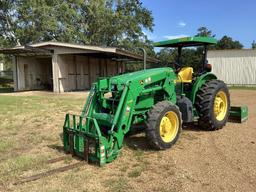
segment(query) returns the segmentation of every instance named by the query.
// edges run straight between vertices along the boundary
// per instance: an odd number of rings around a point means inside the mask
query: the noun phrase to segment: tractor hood
[[[138,81],[145,80],[146,82],[146,79],[152,76],[159,75],[164,75],[164,76],[169,74],[173,74],[175,77],[176,75],[172,68],[166,67],[164,68],[158,68],[143,70],[135,72],[125,74],[113,77],[112,76],[109,80],[111,84],[127,84],[132,81]]]

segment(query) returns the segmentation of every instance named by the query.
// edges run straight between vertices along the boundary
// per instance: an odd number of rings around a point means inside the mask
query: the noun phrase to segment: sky
[[[154,23],[153,32],[144,31],[148,36],[149,39],[153,41],[159,41],[178,37],[191,36],[196,35],[198,27],[204,26],[211,30],[213,34],[215,34],[217,39],[221,38],[225,35],[232,37],[235,40],[239,40],[244,46],[244,48],[251,48],[251,43],[255,40],[256,42],[256,0],[142,0],[143,5],[148,9],[151,10],[154,18]]]

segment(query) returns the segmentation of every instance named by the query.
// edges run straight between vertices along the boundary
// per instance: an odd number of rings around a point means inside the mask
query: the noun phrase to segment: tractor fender
[[[196,96],[199,89],[208,81],[213,79],[217,79],[216,75],[215,75],[212,73],[206,73],[197,78],[195,83],[194,83],[190,97],[190,99],[194,105],[196,97]]]

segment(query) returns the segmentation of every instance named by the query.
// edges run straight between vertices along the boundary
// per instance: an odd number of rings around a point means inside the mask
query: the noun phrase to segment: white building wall
[[[66,54],[61,54],[55,55],[54,53],[53,60],[53,77],[55,86],[54,87],[54,92],[60,92],[80,90],[90,89],[92,83],[96,81],[98,77],[103,76],[110,76],[114,75],[118,73],[118,68],[119,64],[115,61],[111,61],[110,59],[99,58],[87,56],[80,55]],[[121,72],[124,70],[120,68]]]
[[[15,65],[17,61],[17,81],[16,78],[16,64],[15,67],[15,74],[14,72],[15,78],[14,80],[15,84],[15,90],[29,90],[44,89],[45,84],[51,84],[51,79],[52,75],[50,70],[51,64],[49,59],[43,59],[45,58],[38,59],[34,57],[25,57],[17,56],[16,61],[14,61]]]
[[[27,90],[44,89],[40,82],[46,82],[50,79],[52,84],[52,88],[55,93],[63,93],[61,92],[80,90],[90,89],[92,83],[97,80],[98,77],[103,76],[111,76],[123,71],[124,69],[121,62],[114,61],[108,58],[97,58],[97,56],[90,56],[79,54],[79,50],[70,50],[62,48],[55,48],[52,56],[48,58],[47,64],[47,68],[44,67],[46,63],[42,62],[42,58],[36,56],[26,57],[18,56],[13,60],[14,64],[14,71],[17,72],[17,81],[16,78],[16,73],[14,73],[15,77],[14,79],[15,83],[15,90]],[[83,54],[91,52],[86,51]],[[49,75],[50,70],[51,72]],[[51,76],[49,79],[50,74]]]
[[[256,86],[256,50],[244,49],[246,50],[220,50],[216,51],[216,50],[208,52],[208,62],[213,65],[212,66],[212,72],[217,75],[218,78],[231,85],[237,85]]]
[[[64,55],[58,55],[57,58],[58,59],[56,64],[58,69],[54,72],[57,73],[57,77],[56,75],[57,80],[56,81],[58,85],[56,89],[55,88],[55,92],[61,92],[78,90],[82,90],[89,89],[89,82],[88,61],[88,57],[84,56]]]

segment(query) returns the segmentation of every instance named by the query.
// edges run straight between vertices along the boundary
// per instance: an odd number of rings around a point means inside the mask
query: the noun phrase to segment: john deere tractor
[[[229,118],[235,120],[243,121],[247,119],[247,107],[230,107],[230,97],[228,89],[225,83],[217,78],[211,71],[211,66],[206,61],[207,46],[216,43],[215,38],[201,37],[188,37],[154,43],[156,47],[168,47],[177,48],[178,54],[178,59],[173,68],[167,67],[144,70],[112,77],[102,78],[93,84],[85,105],[80,116],[66,114],[65,122],[63,128],[63,133],[64,147],[65,151],[85,159],[86,161],[103,165],[114,160],[118,155],[122,147],[125,135],[130,131],[132,125],[137,125],[142,123],[146,124],[145,132],[147,140],[152,147],[159,150],[169,148],[176,143],[182,130],[182,123],[193,123],[198,122],[198,126],[202,129],[207,130],[216,130],[221,129],[225,125]],[[192,65],[184,67],[181,56],[183,48],[191,46],[203,46],[201,67],[195,71]]]

